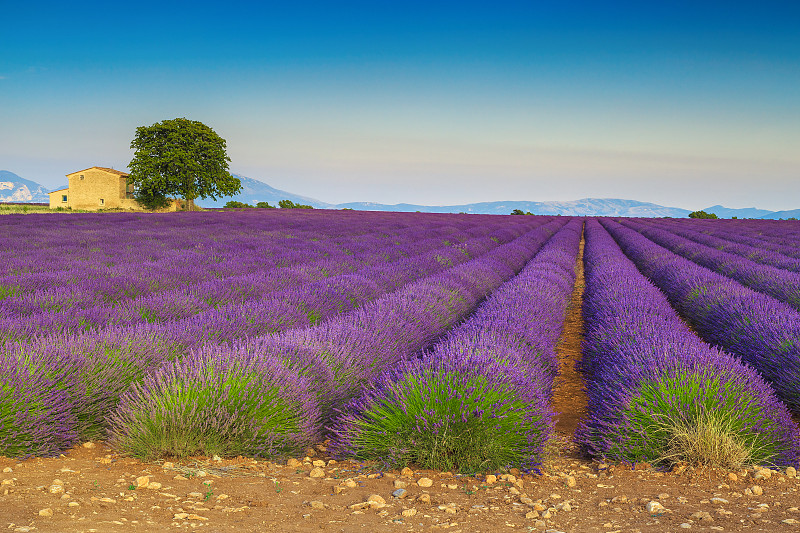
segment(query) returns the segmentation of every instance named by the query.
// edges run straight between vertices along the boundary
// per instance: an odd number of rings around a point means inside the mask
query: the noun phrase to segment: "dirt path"
[[[587,398],[585,393],[583,380],[581,376],[575,369],[575,363],[581,358],[581,345],[583,338],[582,302],[585,284],[583,258],[584,240],[582,235],[576,266],[576,281],[566,315],[563,333],[556,348],[556,352],[559,358],[559,374],[555,382],[552,404],[555,412],[559,413],[555,427],[557,435],[570,439],[574,433],[580,420],[586,413]]]

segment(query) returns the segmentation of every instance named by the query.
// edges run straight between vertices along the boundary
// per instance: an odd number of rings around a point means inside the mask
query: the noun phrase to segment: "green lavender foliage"
[[[493,470],[511,465],[528,465],[533,455],[532,449],[545,440],[546,429],[543,419],[533,412],[529,401],[518,394],[515,388],[480,375],[433,367],[408,373],[389,388],[371,396],[358,416],[346,420],[348,434],[355,436],[347,443],[357,459],[380,460],[397,469],[412,464],[422,468],[465,473]],[[539,436],[532,441],[531,434]]]

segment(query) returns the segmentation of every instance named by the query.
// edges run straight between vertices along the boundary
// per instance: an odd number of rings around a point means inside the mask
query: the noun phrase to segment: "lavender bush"
[[[168,456],[184,457],[192,455],[203,455],[271,457],[297,453],[318,439],[319,411],[310,390],[310,382],[284,366],[281,360],[269,357],[243,359],[234,354],[219,352],[213,357],[194,357],[164,366],[146,377],[141,384],[135,383],[122,398],[118,407],[111,417],[110,442],[119,450],[144,459],[152,459]]]
[[[63,449],[76,443],[78,439],[77,405],[81,400],[79,380],[80,361],[70,358],[59,358],[37,354],[21,354],[12,346],[6,346],[0,358],[0,456],[17,457],[57,455]]]
[[[431,469],[469,473],[513,465],[531,468],[540,463],[543,444],[551,431],[552,415],[546,407],[547,401],[538,383],[514,364],[500,362],[490,355],[438,354],[420,359],[401,363],[374,383],[357,399],[346,406],[334,432],[336,439],[333,449],[335,453],[363,459],[377,459],[392,467],[401,467],[412,464]]]

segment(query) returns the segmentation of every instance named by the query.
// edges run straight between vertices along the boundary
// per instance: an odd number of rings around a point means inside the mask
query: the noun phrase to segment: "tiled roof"
[[[94,169],[100,170],[115,174],[122,176],[128,176],[129,174],[125,172],[114,169],[103,167],[94,166],[86,169],[67,174],[67,176]]]

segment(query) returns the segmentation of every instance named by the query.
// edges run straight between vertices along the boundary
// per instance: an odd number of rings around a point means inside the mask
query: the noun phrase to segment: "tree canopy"
[[[186,200],[188,209],[194,209],[194,199],[210,197],[213,201],[220,197],[236,194],[242,187],[239,179],[232,176],[228,170],[229,157],[226,152],[226,141],[204,123],[183,118],[177,118],[138,128],[130,147],[136,151],[129,165],[130,173],[127,183],[135,185],[135,198],[148,208],[162,207],[169,203],[168,196],[177,196]]]
[[[718,218],[716,214],[712,213],[708,213],[704,211],[700,210],[702,211],[697,211],[693,212],[688,215],[689,218],[708,219],[716,219]]]
[[[268,202],[262,201],[258,202],[254,205],[238,201],[232,200],[226,203],[224,207],[227,208],[258,208],[275,209],[275,206],[270,205]]]
[[[304,204],[300,204],[292,202],[291,200],[285,199],[286,200],[281,200],[277,203],[281,209],[313,209],[313,207],[309,205]]]

